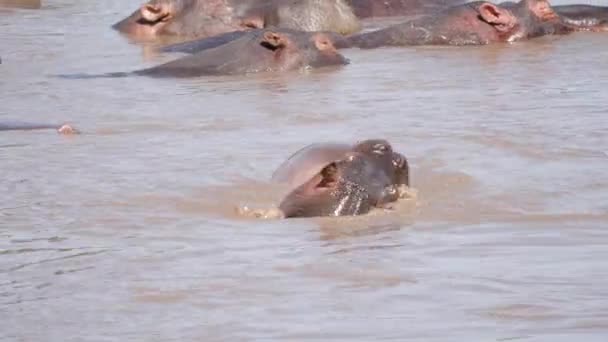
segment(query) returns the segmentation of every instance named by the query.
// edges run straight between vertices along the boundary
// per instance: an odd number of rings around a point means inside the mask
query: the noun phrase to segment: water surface
[[[344,68],[290,74],[184,80],[142,78],[69,80],[53,77],[58,74],[127,71],[157,64],[173,56],[157,56],[113,32],[108,26],[138,7],[139,1],[46,1],[40,10],[4,10],[0,12],[0,120],[71,122],[85,134],[66,138],[51,132],[2,132],[0,140],[0,337],[4,341],[245,341],[257,340],[410,341],[606,341],[608,326],[608,34],[581,33],[507,45],[456,48],[438,47],[388,48],[371,51],[345,50],[352,63]],[[265,184],[275,167],[300,147],[317,141],[350,141],[375,137],[386,138],[410,160],[417,200],[403,201],[393,210],[350,219],[255,220],[236,215],[236,207],[266,208],[276,205],[282,193]]]

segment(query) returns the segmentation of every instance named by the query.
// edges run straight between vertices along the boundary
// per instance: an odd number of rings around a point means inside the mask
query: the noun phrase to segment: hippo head
[[[263,30],[259,45],[266,49],[265,53],[272,55],[272,64],[267,68],[274,70],[291,70],[322,67],[327,66],[348,64],[349,61],[337,51],[329,37],[323,33],[313,33],[299,32],[288,30]]]
[[[481,21],[485,22],[491,26],[496,32],[501,41],[512,41],[515,37],[519,35],[519,27],[520,29],[519,21],[512,11],[505,7],[488,2],[482,1],[484,2],[472,3],[472,7],[477,11],[478,17]]]
[[[522,0],[517,3],[508,2],[501,6],[511,11],[517,19],[518,24],[516,32],[507,40],[512,41],[520,39],[524,39],[537,37],[545,35],[567,33],[573,31],[562,20],[558,14],[552,8],[548,0]]]
[[[409,185],[409,167],[406,158],[399,153],[395,152],[389,142],[383,139],[371,139],[358,142],[352,150],[366,154],[373,158],[375,158],[392,180],[392,184],[399,186],[400,185]]]
[[[233,16],[234,8],[230,6],[227,0],[149,0],[125,19],[115,24],[113,28],[136,39],[143,40],[150,40],[165,36],[179,36],[187,38],[206,37],[237,30],[242,30],[246,28],[244,24]]]
[[[304,217],[357,215],[367,213],[377,202],[376,194],[385,189],[371,188],[370,179],[377,166],[373,159],[363,153],[349,152],[344,158],[330,163],[309,180],[288,194],[279,206],[285,217]],[[389,181],[385,179],[385,184]]]

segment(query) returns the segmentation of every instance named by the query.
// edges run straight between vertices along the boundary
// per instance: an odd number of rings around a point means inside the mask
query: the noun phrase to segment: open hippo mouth
[[[152,21],[142,17],[143,18],[139,18],[136,22],[138,24],[148,26],[154,26],[160,23],[162,23],[166,22],[170,19],[170,15],[166,15]]]

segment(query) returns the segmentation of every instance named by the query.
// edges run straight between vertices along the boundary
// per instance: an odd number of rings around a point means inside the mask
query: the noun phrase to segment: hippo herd
[[[187,55],[157,66],[140,70],[88,76],[102,77],[148,76],[153,77],[193,77],[217,75],[242,75],[265,72],[276,72],[345,65],[350,62],[337,50],[349,48],[367,49],[392,46],[437,45],[461,46],[506,43],[549,35],[562,35],[577,31],[608,32],[608,7],[585,5],[552,6],[548,0],[531,0],[509,1],[496,4],[487,1],[445,0],[150,0],[112,27],[135,41],[156,43],[160,52],[181,52]],[[393,149],[388,140],[370,139],[351,144],[325,143],[308,145],[295,153],[274,172],[271,181],[287,185],[288,191],[279,206],[283,217],[343,216],[364,214],[375,208],[385,208],[402,197],[404,187],[409,186],[409,169],[407,159]],[[410,20],[370,32],[361,32],[363,19],[388,16],[412,16]],[[52,128],[67,134],[78,132],[68,125],[0,124],[0,130]],[[25,0],[0,0],[0,4],[21,1]]]

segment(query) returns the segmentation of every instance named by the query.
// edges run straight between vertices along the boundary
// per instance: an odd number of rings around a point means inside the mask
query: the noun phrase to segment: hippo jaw
[[[286,196],[279,206],[281,210],[286,218],[293,217],[342,216],[348,216],[365,214],[370,210],[373,205],[370,199],[370,195],[364,187],[346,179],[347,175],[344,169],[349,161],[332,162],[324,168],[310,180],[296,189]]]
[[[351,216],[364,214],[370,211],[370,197],[366,190],[359,185],[345,180],[343,183],[337,186],[332,195],[336,198],[337,202],[330,216]]]

